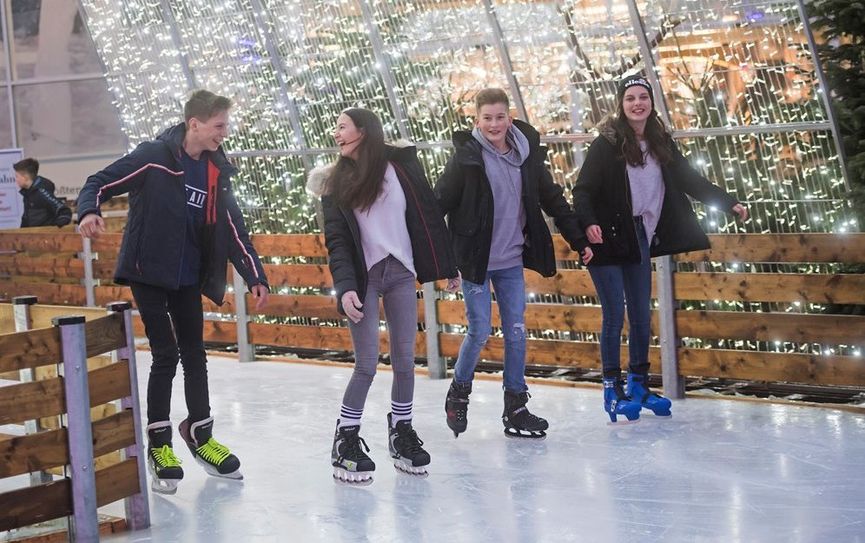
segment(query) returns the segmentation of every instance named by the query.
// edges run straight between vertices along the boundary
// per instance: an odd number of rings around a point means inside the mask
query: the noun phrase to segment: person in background
[[[56,226],[61,227],[71,223],[72,213],[69,207],[55,196],[55,186],[53,182],[39,175],[39,162],[32,158],[26,158],[12,165],[16,181],[23,199],[24,207],[20,227]]]

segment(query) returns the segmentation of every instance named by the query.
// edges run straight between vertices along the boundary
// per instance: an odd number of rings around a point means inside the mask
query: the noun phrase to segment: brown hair
[[[27,174],[34,179],[38,176],[39,163],[36,159],[30,158],[26,158],[22,160],[13,164],[13,168],[15,171]]]
[[[616,114],[607,119],[606,123],[615,130],[620,148],[621,155],[630,166],[645,166],[645,156],[641,148],[635,132],[628,122],[623,110],[623,101],[619,100]],[[672,159],[672,152],[669,146],[670,136],[653,106],[646,123],[645,129],[643,134],[648,146],[648,150],[660,164],[668,164]]]
[[[218,95],[206,90],[198,90],[193,92],[185,104],[184,109],[184,118],[187,123],[193,117],[203,122],[207,122],[212,117],[223,111],[228,111],[233,105],[231,99]]]
[[[326,182],[328,192],[334,195],[339,206],[348,209],[357,209],[364,211],[370,208],[381,192],[388,162],[382,124],[377,115],[368,109],[350,108],[343,111],[364,136],[357,148],[357,159],[341,156],[335,165]]]
[[[485,88],[476,94],[475,99],[476,115],[480,115],[481,106],[502,103],[509,108],[509,100],[507,95],[503,89],[497,88]]]

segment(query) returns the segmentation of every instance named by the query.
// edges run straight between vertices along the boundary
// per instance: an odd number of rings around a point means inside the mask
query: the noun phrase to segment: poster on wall
[[[12,166],[23,158],[23,149],[2,149],[0,153],[0,229],[6,229],[19,228],[23,211],[23,200],[15,180],[15,173]]]

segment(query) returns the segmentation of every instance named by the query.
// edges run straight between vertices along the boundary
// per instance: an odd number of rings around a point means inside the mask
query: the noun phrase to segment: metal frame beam
[[[490,0],[483,0],[483,5],[494,39],[494,45],[498,53],[504,74],[508,82],[511,92],[515,107],[521,120],[529,122],[528,114],[524,102],[519,84],[515,75],[508,48],[504,38],[504,34],[494,8]]]
[[[186,54],[183,50],[182,41],[179,32],[176,19],[172,11],[168,0],[160,0],[160,4],[163,12],[163,16],[169,29],[173,45],[178,50],[178,61],[187,83],[188,90],[196,89],[198,85],[194,73],[191,68]]]

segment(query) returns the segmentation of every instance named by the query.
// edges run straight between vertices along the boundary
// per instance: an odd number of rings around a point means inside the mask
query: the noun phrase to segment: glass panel
[[[9,115],[9,94],[6,87],[0,87],[0,149],[12,148],[13,144],[11,130],[11,125]]]
[[[126,139],[121,130],[118,113],[112,104],[103,80],[87,80],[62,83],[18,86],[14,89],[19,146],[25,148],[25,154],[41,157],[73,154],[124,151]]]
[[[13,49],[13,60],[15,67],[15,79],[22,79],[38,77],[53,77],[71,74],[102,73],[102,68],[97,51],[89,35],[78,14],[78,2],[74,0],[17,0],[12,3],[12,17],[14,42]]]

